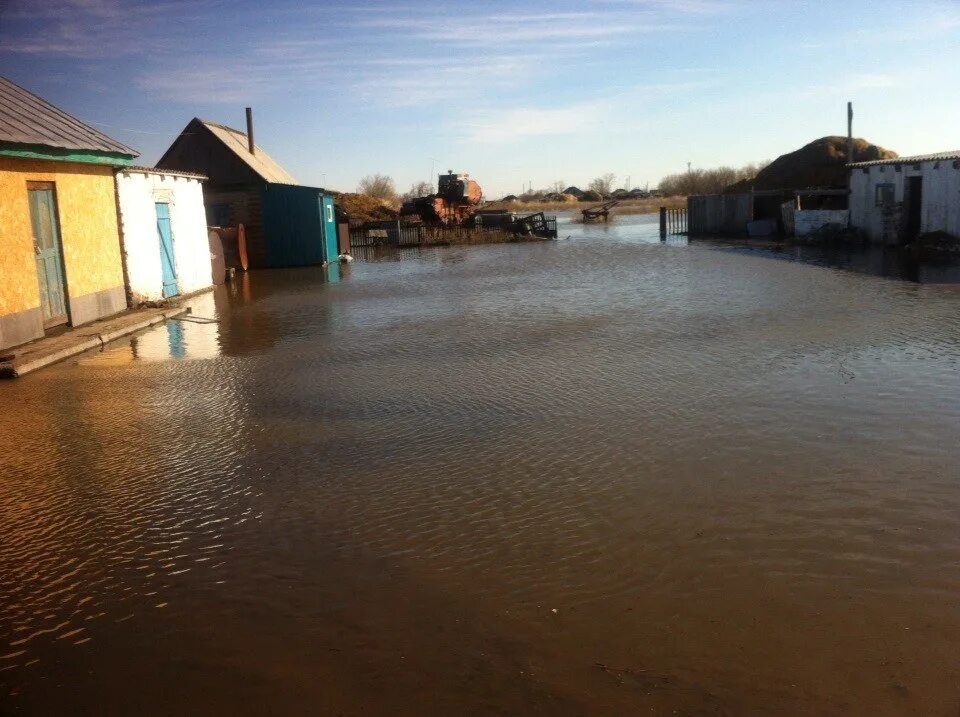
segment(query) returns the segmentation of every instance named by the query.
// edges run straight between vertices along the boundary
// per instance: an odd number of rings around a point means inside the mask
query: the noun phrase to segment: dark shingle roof
[[[122,144],[80,121],[0,75],[0,141],[60,148],[124,154],[133,157],[138,155],[137,151]]]

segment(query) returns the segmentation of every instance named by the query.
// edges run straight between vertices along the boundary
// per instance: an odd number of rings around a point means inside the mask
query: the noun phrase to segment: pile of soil
[[[727,187],[726,193],[735,193],[756,190],[786,190],[816,188],[844,188],[848,187],[847,152],[847,138],[840,136],[828,136],[816,140],[793,152],[780,156],[759,172],[755,178],[741,181]],[[897,158],[897,153],[856,137],[854,141],[854,162]]]
[[[336,193],[335,198],[335,203],[339,213],[346,216],[351,225],[359,225],[369,222],[397,220],[398,215],[398,208],[392,203],[362,194],[350,193]]]

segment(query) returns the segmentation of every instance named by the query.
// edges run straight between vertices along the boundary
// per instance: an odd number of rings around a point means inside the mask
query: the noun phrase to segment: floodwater
[[[649,217],[605,228],[562,224],[560,242],[380,253],[343,269],[255,272],[194,301],[193,320],[174,322],[0,387],[0,714],[770,714],[957,715],[960,695],[960,286],[896,280],[684,240],[659,244]]]

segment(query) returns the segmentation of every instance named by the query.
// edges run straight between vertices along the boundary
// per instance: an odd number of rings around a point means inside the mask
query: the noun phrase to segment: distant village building
[[[303,266],[336,260],[338,256],[337,233],[333,197],[319,188],[297,185],[295,179],[254,142],[252,122],[248,113],[248,129],[246,133],[223,125],[193,118],[155,166],[159,169],[198,173],[207,177],[203,190],[207,221],[210,226],[230,226],[241,224],[245,225],[247,250],[251,267]]]
[[[79,325],[120,312],[127,306],[119,241],[114,175],[116,165],[129,165],[138,153],[73,117],[7,79],[0,77],[0,348],[12,347],[43,336],[45,330],[64,324]]]
[[[885,244],[909,243],[922,234],[942,231],[960,239],[960,150],[933,154],[861,162],[850,165],[850,206],[851,224],[860,230],[873,242]]]
[[[210,288],[213,282],[201,175],[166,171],[140,167],[125,167],[116,171],[117,195],[120,214],[121,240],[131,306]]]

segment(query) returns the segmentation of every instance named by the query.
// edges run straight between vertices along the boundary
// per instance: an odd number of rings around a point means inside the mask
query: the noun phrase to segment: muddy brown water
[[[256,272],[193,302],[196,321],[175,322],[0,387],[0,714],[958,714],[960,697],[960,288],[919,284],[679,242],[661,245],[625,224],[615,229],[569,227],[570,239],[553,243],[441,249],[378,255],[332,274],[321,269]]]

